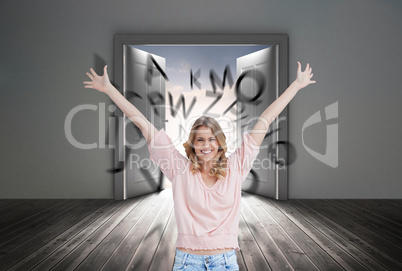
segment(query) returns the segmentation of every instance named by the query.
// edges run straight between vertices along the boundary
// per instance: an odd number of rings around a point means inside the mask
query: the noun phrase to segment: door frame
[[[128,35],[116,34],[114,37],[114,71],[112,81],[118,90],[123,94],[122,89],[124,77],[123,60],[124,60],[123,49],[124,45],[141,45],[186,44],[193,45],[197,44],[204,45],[208,44],[211,45],[218,44],[233,45],[237,44],[246,45],[275,45],[279,46],[278,61],[279,92],[276,99],[286,90],[289,84],[288,79],[289,53],[288,34],[278,34],[274,35],[264,34],[260,35],[256,34],[234,35],[169,35],[165,34],[157,35]],[[118,107],[114,113],[116,119],[114,151],[114,196],[115,200],[126,200],[126,185],[124,182],[125,166],[123,152],[123,128],[120,122],[123,117],[123,113]],[[276,191],[276,199],[280,200],[284,200],[288,199],[288,165],[283,168],[277,168]],[[278,124],[278,128],[275,132],[279,142],[288,142],[288,105],[280,114],[276,119],[281,119]],[[276,150],[277,159],[283,159],[285,162],[289,156],[288,148],[278,148]]]

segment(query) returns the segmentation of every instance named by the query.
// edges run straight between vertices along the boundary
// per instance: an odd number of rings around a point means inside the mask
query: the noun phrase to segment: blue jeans
[[[185,270],[186,271],[224,271],[229,270],[238,271],[239,267],[237,263],[237,258],[236,254],[235,249],[228,252],[215,255],[197,255],[184,252],[176,248],[176,252],[174,264],[173,271]]]

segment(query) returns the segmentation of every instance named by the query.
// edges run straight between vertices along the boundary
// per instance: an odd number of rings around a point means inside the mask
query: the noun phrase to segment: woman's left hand
[[[312,81],[311,79],[313,75],[311,66],[310,68],[309,66],[309,62],[307,65],[305,71],[302,72],[301,69],[301,64],[298,60],[298,64],[297,77],[295,81],[301,89],[302,88],[303,88],[309,85],[309,84],[316,83],[316,81]]]

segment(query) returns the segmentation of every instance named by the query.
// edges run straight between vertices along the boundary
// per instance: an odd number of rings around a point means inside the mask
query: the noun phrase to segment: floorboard
[[[28,200],[10,199],[0,200],[0,270],[172,270],[177,234],[173,205],[172,189],[168,188],[160,192],[149,194],[123,201],[105,200]],[[356,199],[340,200],[296,200],[278,201],[243,192],[239,229],[239,245],[241,250],[236,252],[240,270],[260,271],[271,270],[402,270],[402,219],[400,215],[402,211],[402,200],[397,199],[381,200]]]
[[[242,209],[242,216],[246,222],[252,233],[256,242],[260,248],[267,261],[269,265],[271,270],[292,270],[291,265],[283,254],[280,249],[276,244],[273,238],[269,232],[260,221],[259,217],[261,217],[260,214],[252,212],[249,205],[247,203],[243,198]]]

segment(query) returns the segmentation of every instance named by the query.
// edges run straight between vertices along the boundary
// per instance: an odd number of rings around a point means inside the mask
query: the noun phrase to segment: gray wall
[[[296,77],[296,60],[311,64],[317,83],[299,92],[289,105],[289,138],[296,148],[297,156],[289,171],[289,198],[402,198],[402,184],[400,175],[402,130],[400,121],[402,44],[402,2],[366,0],[356,1],[330,1],[312,0],[306,1],[208,0],[88,1],[12,1],[0,1],[0,49],[1,127],[0,198],[113,198],[113,176],[106,171],[113,167],[113,151],[108,149],[82,150],[75,148],[67,141],[64,129],[64,121],[71,109],[82,104],[112,104],[109,98],[95,90],[83,88],[82,82],[87,79],[85,73],[93,65],[99,72],[103,63],[109,63],[109,75],[113,70],[113,34],[288,34],[290,42],[290,81]],[[339,118],[330,123],[339,123],[339,167],[332,168],[316,159],[306,151],[302,143],[302,127],[305,121],[316,112],[337,101],[339,106]],[[98,112],[88,110],[76,115],[73,122],[73,135],[85,143],[98,142]],[[307,132],[305,142],[311,149],[325,153],[326,123],[322,122]]]

